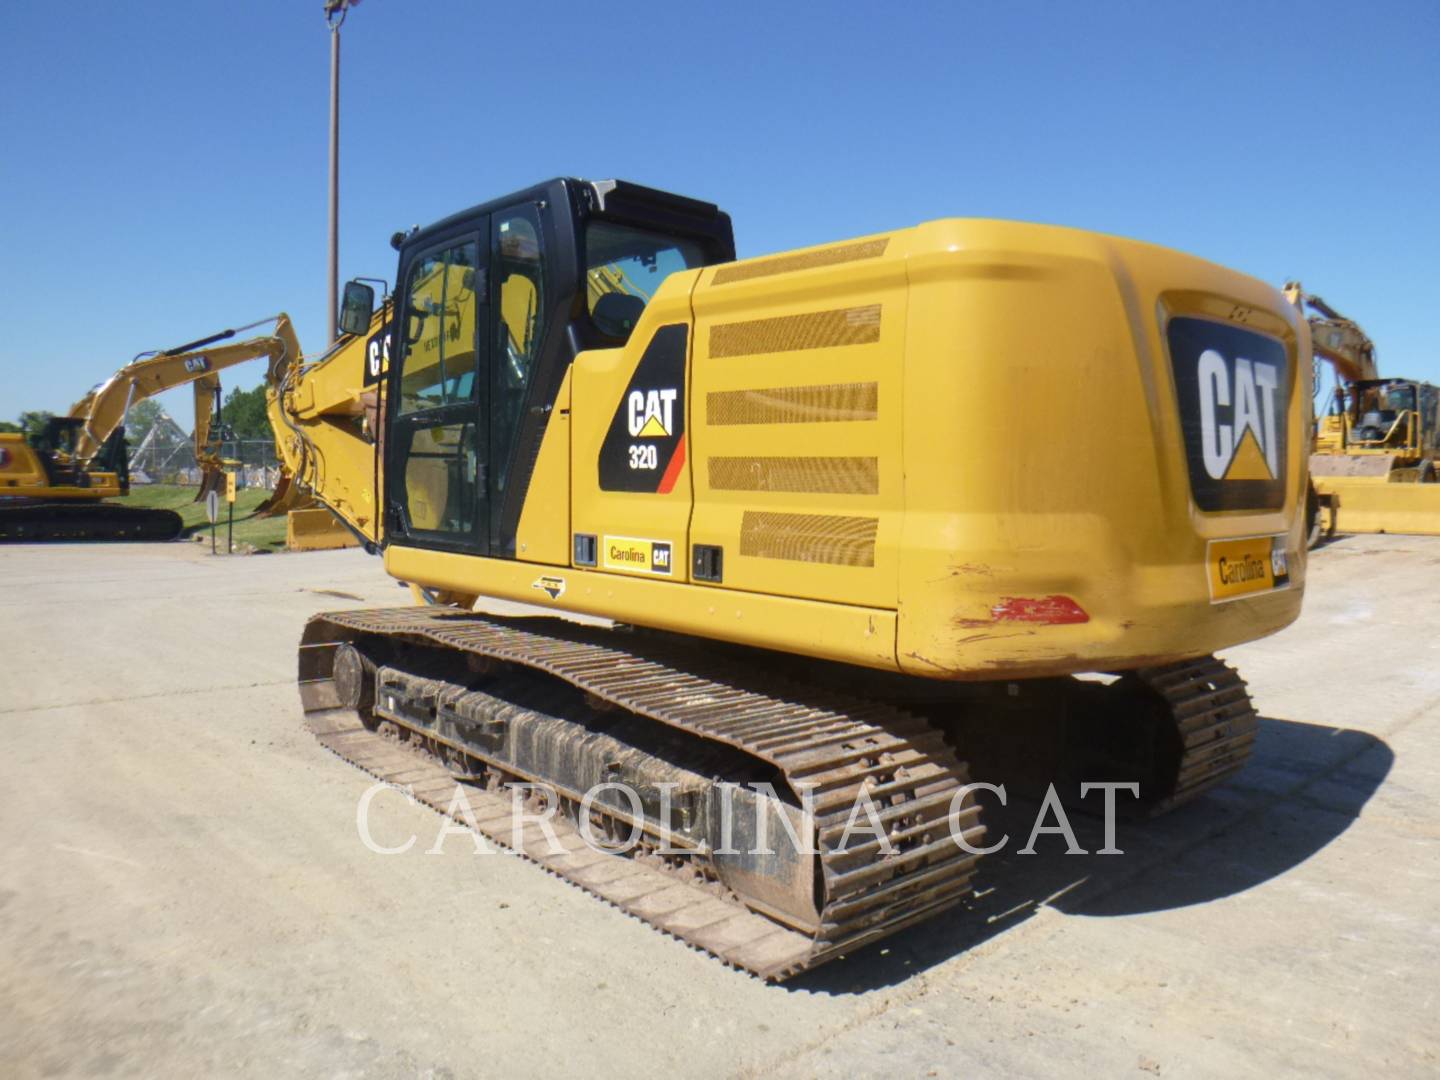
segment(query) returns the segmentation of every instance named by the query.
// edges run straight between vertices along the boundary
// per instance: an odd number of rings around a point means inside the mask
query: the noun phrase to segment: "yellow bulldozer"
[[[1036,730],[1026,752],[1061,785],[1121,785],[1148,814],[1189,803],[1243,766],[1259,724],[1241,677],[1213,653],[1279,631],[1299,615],[1306,573],[1305,504],[1312,376],[1310,326],[1278,290],[1248,276],[1160,247],[1071,229],[989,220],[944,220],[737,262],[729,216],[712,204],[625,182],[557,178],[398,236],[396,295],[377,312],[370,285],[351,282],[341,312],[349,358],[275,370],[275,406],[297,424],[307,486],[344,516],[425,603],[403,608],[318,614],[305,628],[297,663],[306,724],[327,748],[659,928],[763,978],[782,979],[953,908],[967,897],[985,837],[970,764],[986,731]],[[540,606],[532,619],[476,613],[481,595]],[[354,385],[359,342],[384,348],[372,386]]]
[[[1381,377],[1374,343],[1358,324],[1342,315],[1320,298],[1305,292],[1299,282],[1289,282],[1283,291],[1300,312],[1308,312],[1314,356],[1331,364],[1336,380],[1323,411],[1317,416],[1310,463],[1312,539],[1338,532],[1440,535],[1440,484],[1436,484],[1440,447],[1440,387],[1410,379]]]

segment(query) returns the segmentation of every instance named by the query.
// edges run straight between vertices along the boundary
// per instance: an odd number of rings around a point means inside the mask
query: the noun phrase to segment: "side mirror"
[[[374,307],[374,288],[358,281],[350,281],[345,284],[339,317],[339,325],[342,332],[352,335],[364,335],[368,330]]]

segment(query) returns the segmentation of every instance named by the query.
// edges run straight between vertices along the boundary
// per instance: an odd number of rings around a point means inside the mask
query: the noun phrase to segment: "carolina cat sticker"
[[[1261,536],[1248,538],[1210,541],[1206,547],[1211,601],[1215,603],[1285,588],[1289,585],[1288,562],[1284,536]]]
[[[602,550],[605,569],[672,575],[672,546],[670,542],[626,537],[603,536],[602,541]]]

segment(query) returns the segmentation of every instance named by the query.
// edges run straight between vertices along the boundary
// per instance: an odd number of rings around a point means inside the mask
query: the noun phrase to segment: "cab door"
[[[478,554],[490,553],[491,485],[489,412],[490,354],[489,217],[483,216],[466,221],[462,228],[414,254],[403,271],[394,336],[399,358],[391,375],[388,409],[391,417],[386,458],[387,517],[390,542]]]

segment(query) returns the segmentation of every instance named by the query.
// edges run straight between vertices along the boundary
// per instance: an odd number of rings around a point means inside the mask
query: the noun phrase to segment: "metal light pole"
[[[336,340],[339,284],[338,255],[339,125],[340,30],[349,8],[360,0],[325,0],[324,11],[331,37],[329,148],[328,291],[327,345]]]

